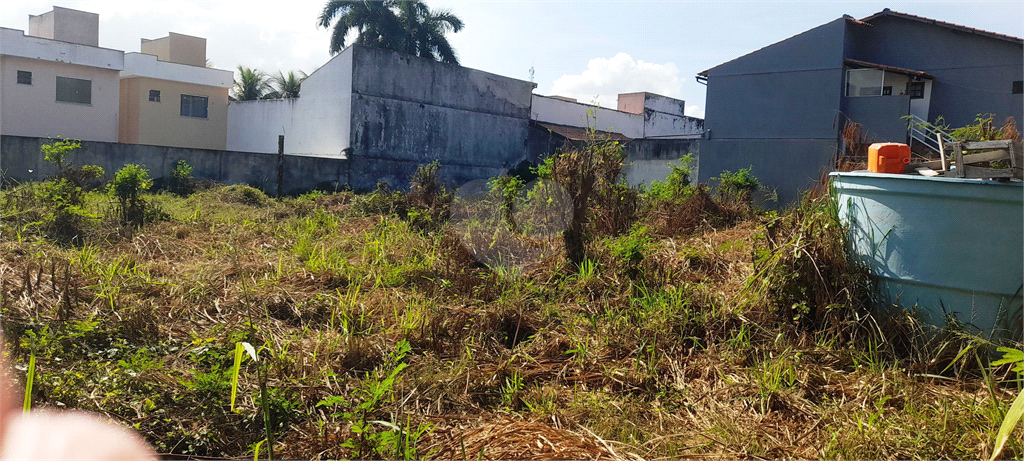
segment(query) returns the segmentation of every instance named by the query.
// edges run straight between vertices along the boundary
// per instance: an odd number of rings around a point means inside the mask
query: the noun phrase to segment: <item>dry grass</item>
[[[521,273],[498,272],[477,261],[449,228],[420,231],[398,217],[356,211],[351,193],[283,201],[255,200],[238,191],[213,189],[187,198],[155,196],[172,218],[127,235],[113,234],[79,248],[56,245],[5,219],[1,229],[0,300],[5,346],[17,366],[35,349],[38,362],[33,405],[95,410],[136,429],[167,456],[248,457],[264,437],[258,371],[264,366],[278,458],[323,459],[357,456],[346,442],[359,439],[356,423],[369,420],[370,434],[406,434],[406,428],[431,428],[408,442],[419,456],[433,459],[986,458],[1000,417],[1016,389],[1004,368],[984,376],[961,363],[939,377],[950,357],[932,363],[934,347],[915,343],[915,355],[856,329],[835,330],[849,321],[792,322],[776,304],[781,294],[749,290],[765,266],[754,267],[754,253],[796,248],[843,274],[833,246],[789,238],[816,225],[808,215],[783,215],[783,222],[751,213],[725,222],[709,211],[726,206],[706,196],[683,231],[596,238],[588,244],[589,263],[583,269],[567,263],[560,247]],[[241,368],[238,414],[227,409],[227,372],[237,340],[262,347],[258,364],[247,360]],[[397,363],[404,364],[392,386],[360,416],[346,416]],[[840,297],[834,285],[825,285],[805,302],[829,302],[867,311],[858,297]],[[1019,427],[1003,456],[1022,456]],[[640,262],[623,260],[622,246],[643,248]],[[775,260],[808,282],[799,263]],[[386,444],[373,446],[380,457],[400,457]],[[403,341],[412,349],[396,363],[392,356]],[[343,397],[345,404],[317,405],[332,396]],[[394,432],[380,421],[404,428]]]

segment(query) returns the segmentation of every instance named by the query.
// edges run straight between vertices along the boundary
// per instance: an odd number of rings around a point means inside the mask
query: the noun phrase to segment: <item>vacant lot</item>
[[[271,444],[275,458],[407,458],[469,459],[800,458],[891,459],[988,458],[1001,420],[1020,385],[1008,366],[988,366],[990,345],[955,328],[929,332],[904,313],[879,313],[869,308],[867,277],[842,257],[842,233],[825,197],[782,213],[758,213],[738,199],[689,190],[677,197],[622,196],[637,213],[623,219],[608,203],[593,204],[581,233],[585,259],[571,263],[560,237],[538,238],[494,258],[498,233],[522,231],[497,227],[484,244],[472,241],[486,227],[488,202],[479,202],[471,219],[458,220],[420,183],[413,193],[319,194],[277,201],[245,187],[215,187],[189,195],[143,195],[149,206],[162,210],[139,227],[119,222],[115,203],[97,191],[85,194],[80,239],[45,231],[47,207],[33,183],[4,191],[0,278],[4,340],[16,381],[24,382],[30,356],[36,356],[32,405],[95,411],[137,430],[163,454],[266,458]],[[1019,425],[1001,457],[1023,456]],[[234,391],[236,350],[242,352]]]

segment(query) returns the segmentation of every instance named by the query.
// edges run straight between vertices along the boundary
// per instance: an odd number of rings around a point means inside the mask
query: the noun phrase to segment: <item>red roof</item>
[[[868,22],[883,16],[892,16],[940,26],[980,35],[1021,44],[1024,43],[1024,39],[1019,38],[1004,34],[982,30],[962,25],[927,18],[911,14],[894,11],[887,8],[880,12],[864,18],[860,21]]]

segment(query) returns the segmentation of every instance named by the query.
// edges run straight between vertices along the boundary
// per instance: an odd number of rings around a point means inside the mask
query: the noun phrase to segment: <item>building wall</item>
[[[872,27],[851,27],[850,58],[927,72],[935,77],[928,119],[932,121],[940,115],[952,126],[962,126],[973,123],[978,113],[994,113],[997,122],[1002,122],[1008,116],[1014,116],[1020,129],[1024,118],[1024,101],[1021,94],[1011,94],[1011,82],[1024,79],[1024,45],[898,17],[882,16],[871,20]]]
[[[842,111],[850,120],[862,124],[867,139],[873,142],[892,142],[907,143],[907,122],[902,118],[910,113],[911,99],[906,95],[893,95],[891,96],[854,97],[844,97]],[[868,152],[862,152],[863,156]]]
[[[577,103],[540,95],[532,95],[531,118],[537,121],[577,127],[592,127],[598,130],[619,133],[627,137],[635,139],[644,137],[644,116],[638,113],[630,113],[609,109],[587,104]]]
[[[0,134],[9,135],[46,137],[59,136],[84,140],[114,142],[118,140],[119,93],[118,70],[108,69],[6,55],[1,55],[0,60],[0,90],[3,102],[0,112]],[[91,80],[91,104],[80,104],[56,101],[56,76]],[[32,72],[32,85],[18,84],[16,78],[18,70]]]
[[[29,15],[29,35],[95,47],[98,47],[99,25],[98,14],[54,6],[52,11],[39,15]]]
[[[140,49],[142,53],[154,55],[161,61],[171,62],[204,68],[206,64],[206,39],[187,35],[170,32],[167,37],[151,40],[142,39]]]
[[[526,159],[526,147],[533,83],[375,48],[353,46],[351,121],[353,185],[357,190],[371,188],[380,180],[394,187],[407,187],[409,177],[419,165],[439,160],[442,166],[441,175],[444,180],[455,185],[496,175]]]
[[[839,113],[844,85],[843,67],[846,19],[838,19],[709,70],[705,126],[707,140],[702,143],[698,178],[699,182],[707,182],[725,170],[735,171],[749,167],[762,183],[777,190],[781,205],[798,199],[800,190],[810,186],[830,164],[835,151],[838,130],[834,123]]]
[[[691,183],[697,180],[701,140],[694,139],[638,139],[624,143],[623,152],[626,157],[623,166],[623,175],[627,184],[633,187],[641,185],[649,185],[655,181],[663,181],[672,170],[670,165],[688,154],[692,154],[693,162],[691,166]]]
[[[286,100],[233,101],[228,104],[227,129],[227,149],[238,151],[277,153],[279,135],[285,135],[285,152],[289,154],[330,158],[346,158],[345,151],[350,145],[352,90],[352,47],[343,51],[314,72],[303,83],[299,98]]]
[[[120,122],[120,142],[177,147],[223,150],[227,148],[227,120],[228,88],[209,86],[143,77],[121,79],[121,108],[126,111]],[[208,97],[207,119],[180,115],[182,94]],[[160,90],[160,102],[149,101],[149,90]]]

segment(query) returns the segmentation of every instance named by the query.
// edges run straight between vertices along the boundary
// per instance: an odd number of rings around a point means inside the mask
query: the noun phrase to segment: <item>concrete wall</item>
[[[85,140],[114,142],[118,140],[119,95],[118,70],[113,70],[65,63],[3,55],[0,59],[0,88],[3,103],[0,109],[0,134],[38,137],[60,136]],[[91,105],[56,101],[56,76],[91,80]],[[32,72],[32,85],[15,83],[18,70]]]
[[[208,86],[151,78],[137,77],[120,80],[121,92],[120,142],[176,147],[226,150],[228,88]],[[207,118],[190,117],[180,115],[182,94],[208,97]],[[160,90],[160,102],[149,101],[150,90]]]
[[[691,183],[697,180],[701,140],[693,140],[639,139],[625,143],[622,150],[626,157],[623,169],[623,175],[626,183],[631,186],[648,185],[655,181],[663,181],[671,171],[669,164],[689,154],[693,156]]]
[[[952,126],[962,126],[973,123],[977,113],[995,113],[997,122],[1003,122],[1007,116],[1015,116],[1019,130],[1024,122],[1024,101],[1021,94],[1011,94],[1011,82],[1024,79],[1024,44],[1012,42],[895,16],[885,15],[870,20],[872,27],[851,27],[850,58],[927,72],[935,77],[928,119],[932,121],[940,115]]]
[[[39,15],[29,15],[29,35],[83,45],[98,47],[99,27],[98,14],[54,6],[52,11]]]
[[[608,109],[592,105],[572,102],[541,95],[532,95],[531,119],[538,121],[577,127],[592,127],[598,130],[619,133],[627,137],[635,139],[644,137],[644,116],[636,113],[631,113]]]
[[[419,165],[439,160],[442,166],[441,178],[455,186],[470,180],[491,177],[517,165],[527,157],[526,147],[533,83],[375,48],[353,46],[351,121],[353,189],[371,189],[380,180],[394,187],[407,187],[409,177]]]
[[[340,53],[310,75],[303,83],[300,97],[296,99],[245,101],[230,102],[227,111],[227,150],[238,151],[276,153],[278,136],[285,135],[285,152],[289,154],[335,158],[345,158],[345,151],[350,145],[352,90],[352,67],[353,47]]]
[[[70,161],[77,165],[95,164],[103,167],[107,174],[107,180],[126,163],[144,164],[152,178],[167,180],[178,160],[184,160],[194,168],[193,176],[227,184],[248,184],[261,189],[273,196],[277,190],[278,156],[268,154],[113,143],[83,142],[83,147],[69,156]],[[295,195],[317,188],[330,189],[342,188],[349,182],[348,160],[285,155],[284,168],[284,194]],[[45,161],[40,152],[40,145],[46,143],[47,139],[4,135],[0,139],[0,150],[3,154],[0,166],[4,181],[28,181],[44,179],[55,172],[53,165]]]
[[[187,35],[170,32],[167,37],[152,40],[142,39],[140,49],[142,53],[154,55],[161,61],[171,62],[181,64],[200,67],[206,67],[206,39]]]

